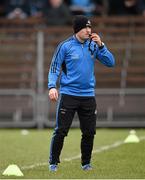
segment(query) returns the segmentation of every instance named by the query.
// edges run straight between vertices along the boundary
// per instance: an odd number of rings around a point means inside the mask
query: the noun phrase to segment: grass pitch
[[[8,130],[0,129],[0,179],[55,179],[121,179],[145,179],[145,140],[141,140],[139,143],[135,143],[123,144],[124,140],[129,134],[130,129],[98,129],[95,138],[94,145],[94,149],[92,157],[92,162],[93,170],[88,172],[84,172],[80,167],[80,144],[81,134],[79,129],[71,129],[67,138],[66,136],[64,147],[61,156],[61,163],[57,172],[53,173],[49,172],[47,163],[48,159],[50,141],[52,134],[52,129],[38,130],[29,130],[27,135],[22,135],[22,131],[20,129],[12,130]],[[25,177],[7,176],[3,176],[2,174],[9,164],[15,164],[19,166],[23,173]],[[145,129],[137,129],[136,132],[138,137],[145,137]]]

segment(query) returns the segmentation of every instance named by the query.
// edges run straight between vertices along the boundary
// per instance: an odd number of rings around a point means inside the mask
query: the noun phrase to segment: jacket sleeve
[[[55,88],[56,88],[57,79],[58,79],[61,69],[61,66],[63,62],[65,55],[65,48],[63,44],[59,44],[53,56],[49,71],[48,76],[48,89]]]
[[[104,47],[100,49],[98,48],[96,53],[96,57],[100,62],[106,66],[111,67],[115,66],[115,60],[113,54],[109,51],[105,45],[104,46]]]

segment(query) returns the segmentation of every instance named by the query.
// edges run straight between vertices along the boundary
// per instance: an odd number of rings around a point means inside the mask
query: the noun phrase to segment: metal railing
[[[27,90],[9,89],[0,89],[0,127],[35,127],[37,126],[36,117],[36,105],[37,107],[36,100],[36,95],[35,91],[31,90]]]

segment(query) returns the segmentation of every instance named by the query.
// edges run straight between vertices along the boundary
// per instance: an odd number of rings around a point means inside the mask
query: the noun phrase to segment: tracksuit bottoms
[[[60,154],[63,147],[64,137],[67,136],[70,127],[75,114],[76,111],[77,113],[79,118],[81,133],[82,131],[81,146],[81,163],[82,165],[89,164],[91,160],[91,155],[92,153],[94,136],[96,132],[96,101],[94,96],[88,97],[73,96],[71,95],[61,94],[58,104],[57,108],[56,117],[56,125],[52,138],[51,142],[50,151],[49,163],[52,164],[56,164],[60,163]]]

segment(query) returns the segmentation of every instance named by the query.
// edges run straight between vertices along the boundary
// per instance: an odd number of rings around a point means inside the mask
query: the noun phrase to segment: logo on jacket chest
[[[76,60],[79,59],[79,54],[72,54],[71,57],[72,60]]]

